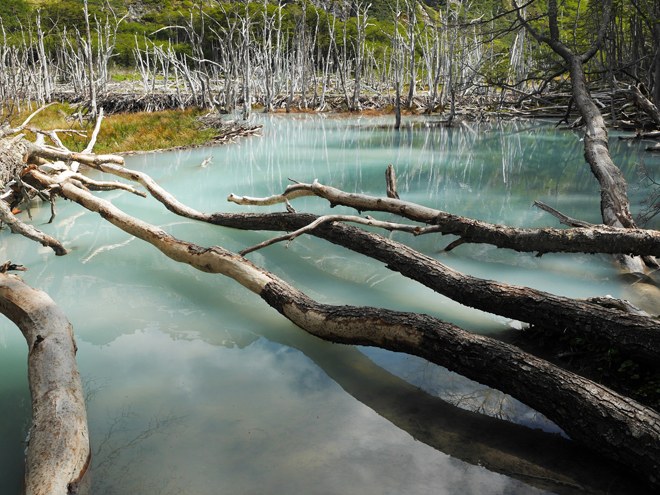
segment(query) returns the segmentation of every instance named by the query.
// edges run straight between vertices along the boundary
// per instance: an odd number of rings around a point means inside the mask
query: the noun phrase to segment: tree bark
[[[636,105],[640,108],[655,122],[656,126],[660,127],[660,113],[656,105],[654,104],[645,97],[637,87],[633,85],[630,90],[626,90],[627,94],[632,97]]]
[[[558,495],[575,495],[578,491],[596,495],[628,495],[632,493],[643,493],[646,489],[634,473],[626,476],[619,465],[564,437],[463,409],[428,393],[383,369],[353,346],[320,346],[311,339],[295,337],[289,338],[266,331],[258,332],[258,335],[301,351],[349,394],[419,441],[439,451],[468,463],[486,467],[489,471],[503,474]]]
[[[419,356],[510,394],[544,414],[575,440],[633,468],[653,487],[660,487],[657,475],[660,465],[660,414],[604,387],[529,355],[510,345],[467,332],[455,326],[428,316],[367,307],[333,306],[317,303],[279,278],[244,259],[218,246],[205,248],[177,239],[160,229],[132,217],[105,201],[68,183],[59,186],[62,195],[101,215],[104,219],[128,233],[148,242],[175,261],[186,263],[202,271],[226,275],[262,297],[271,306],[306,331],[323,339],[345,344],[368,345]]]
[[[63,245],[56,239],[21,221],[13,214],[10,207],[2,200],[0,200],[0,220],[10,227],[11,233],[20,234],[30,239],[38,242],[44,246],[52,248],[56,255],[60,256],[68,254]]]
[[[93,63],[93,51],[91,34],[89,22],[88,4],[88,0],[83,0],[83,10],[85,21],[85,55],[88,73],[88,83],[90,94],[90,109],[92,118],[96,118],[97,114],[96,92],[95,77]]]
[[[571,78],[573,100],[583,119],[586,129],[584,140],[585,158],[601,187],[601,212],[604,223],[609,226],[632,228],[637,228],[630,211],[626,188],[626,182],[621,171],[613,162],[609,153],[608,134],[603,117],[591,98],[588,89],[583,65],[598,52],[604,39],[610,16],[612,0],[604,0],[603,5],[603,13],[597,38],[586,53],[581,55],[573,53],[560,39],[557,16],[558,12],[556,0],[548,0],[549,37],[540,34],[525,21],[520,14],[520,9],[516,4],[518,19],[537,41],[545,43],[566,62]],[[616,258],[624,268],[631,272],[644,272],[644,266],[640,258],[621,255]]]
[[[396,182],[396,178],[393,165],[389,164],[386,170],[386,185],[387,189],[386,193],[388,198],[400,199],[397,190]]]
[[[597,342],[602,342],[644,362],[655,364],[660,354],[660,324],[656,319],[631,315],[623,312],[525,287],[518,287],[468,276],[454,270],[404,245],[364,231],[338,223],[322,225],[313,230],[313,234],[386,263],[388,267],[464,305],[560,332],[567,330]],[[276,214],[256,215],[244,214],[202,213],[182,204],[144,173],[119,167],[112,163],[99,163],[98,157],[79,157],[96,168],[143,184],[151,194],[173,212],[182,216],[218,225],[251,230],[297,230],[319,219],[314,215],[292,214]],[[421,212],[437,212],[420,206],[392,199],[366,197],[373,203],[385,204],[391,202],[407,213],[415,207]],[[55,180],[36,171],[31,171],[38,181],[48,185],[53,184]],[[309,194],[308,188],[301,188],[299,193]],[[622,229],[635,234],[644,231]],[[570,244],[570,234],[565,240]]]
[[[660,322],[654,318],[637,316],[584,301],[559,296],[534,289],[481,279],[463,274],[407,246],[379,235],[340,223],[319,225],[311,234],[383,262],[388,268],[416,281],[453,300],[467,306],[562,333],[566,331],[620,350],[624,353],[641,361],[656,365],[660,351]],[[215,213],[209,219],[209,223],[247,230],[295,230],[314,221],[318,216],[307,214],[273,213],[269,214],[227,214]]]
[[[243,205],[267,205],[279,203],[298,197],[314,195],[329,200],[331,208],[337,205],[349,206],[361,212],[368,211],[378,211],[392,213],[414,221],[426,223],[433,226],[425,228],[420,227],[417,234],[435,233],[458,235],[462,243],[485,243],[522,252],[537,252],[541,254],[555,252],[608,253],[613,254],[622,253],[627,254],[660,256],[660,232],[649,230],[636,230],[598,225],[586,228],[558,229],[551,228],[525,229],[494,224],[455,215],[416,204],[393,198],[376,197],[355,193],[347,193],[335,188],[320,184],[316,181],[312,184],[301,183],[289,186],[283,194],[264,198],[241,197],[230,194],[227,200]]]
[[[81,493],[91,455],[83,390],[75,359],[76,346],[71,326],[63,312],[47,294],[27,286],[15,276],[0,273],[0,311],[20,328],[28,344],[28,372],[32,401],[32,424],[28,446],[24,481],[26,495],[60,495]]]

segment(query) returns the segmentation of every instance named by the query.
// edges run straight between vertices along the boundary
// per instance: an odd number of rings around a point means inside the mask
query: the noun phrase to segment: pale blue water
[[[55,223],[46,226],[50,208],[35,206],[33,224],[61,240],[72,253],[56,258],[51,251],[5,231],[0,237],[1,257],[30,267],[23,277],[27,283],[49,293],[68,315],[78,341],[78,364],[86,387],[93,448],[95,494],[134,493],[144,494],[357,493],[533,494],[539,489],[435,450],[388,420],[388,411],[372,409],[366,397],[346,393],[356,383],[368,390],[382,372],[356,372],[342,379],[324,360],[350,363],[360,359],[304,333],[235,282],[178,264],[80,207],[60,199]],[[548,127],[511,124],[501,129],[482,126],[395,132],[375,126],[383,121],[310,117],[255,117],[265,124],[263,134],[225,147],[127,158],[127,166],[147,172],[184,203],[203,211],[266,211],[225,202],[229,193],[261,197],[282,192],[291,179],[328,184],[346,190],[383,196],[385,167],[395,165],[401,198],[459,214],[522,227],[557,226],[555,219],[529,205],[537,198],[572,216],[598,223],[598,186],[583,161],[580,137]],[[289,246],[275,245],[247,257],[283,278],[313,298],[327,303],[369,305],[432,314],[479,333],[495,333],[519,324],[462,307],[366,258],[311,237],[300,237]],[[463,246],[448,254],[438,252],[453,239],[439,236],[414,238],[395,232],[392,236],[470,275],[535,287],[571,297],[628,294],[608,256],[520,254],[479,245]],[[518,402],[415,358],[373,349],[359,349],[373,362],[409,383],[460,406],[552,432],[558,428]],[[22,471],[22,445],[29,422],[29,394],[26,375],[26,346],[19,331],[4,319],[0,324],[0,488],[2,494],[18,493]],[[153,199],[142,199],[121,191],[101,194],[122,209],[177,236],[204,246],[217,244],[236,252],[273,234],[228,230],[176,217]],[[612,140],[612,153],[632,184],[635,180],[635,162],[644,157],[649,168],[657,167],[658,159],[639,152],[640,146]],[[298,211],[328,212],[328,205],[315,197],[292,202]],[[209,155],[215,156],[206,169],[198,166]]]

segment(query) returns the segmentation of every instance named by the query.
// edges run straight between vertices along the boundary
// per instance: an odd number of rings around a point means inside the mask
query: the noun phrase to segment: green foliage
[[[9,32],[20,29],[21,25],[25,25],[32,10],[30,5],[24,0],[2,0],[0,3],[0,18],[5,29]]]

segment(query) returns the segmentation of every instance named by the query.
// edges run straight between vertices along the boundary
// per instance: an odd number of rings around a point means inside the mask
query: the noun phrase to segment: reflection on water
[[[376,348],[361,348],[362,352],[369,356],[375,363],[428,393],[440,398],[451,404],[466,410],[488,415],[497,418],[506,420],[533,428],[539,428],[548,432],[559,433],[568,438],[562,430],[541,414],[508,395],[475,382],[460,375],[415,356],[409,356],[404,359],[395,353]]]
[[[438,400],[435,395],[459,406],[555,433],[557,428],[515,400],[416,359],[382,351],[333,346],[305,334],[236,283],[177,264],[76,205],[60,201],[56,221],[48,226],[49,208],[34,206],[35,225],[63,241],[71,254],[55,259],[51,251],[17,236],[1,235],[2,258],[27,265],[26,282],[49,293],[68,315],[77,337],[79,367],[86,382],[94,457],[94,493],[186,494],[249,493],[539,493],[536,485],[560,493],[577,493],[576,483],[592,487],[596,492],[627,493],[614,479],[628,480],[612,466],[581,452],[566,439],[457,409]],[[350,191],[384,195],[384,171],[389,162],[395,165],[401,197],[440,209],[493,222],[524,226],[557,225],[553,218],[529,207],[537,198],[576,218],[598,221],[598,186],[583,162],[581,137],[547,128],[512,123],[500,129],[470,124],[457,129],[421,128],[395,132],[378,120],[264,116],[264,136],[221,148],[129,158],[127,165],[147,172],[183,202],[203,211],[259,211],[225,202],[228,194],[263,196],[281,192],[293,179],[308,182],[315,180]],[[495,333],[520,324],[463,307],[387,270],[383,265],[310,237],[300,237],[287,248],[276,244],[249,257],[323,303],[371,305],[430,314],[480,333]],[[396,232],[391,235],[465,273],[579,297],[623,293],[624,288],[607,256],[546,255],[542,258],[483,246],[462,246],[448,254],[438,252],[452,239],[439,236],[414,238]],[[4,320],[0,325],[0,453],[0,484],[11,494],[19,491],[22,453],[29,408],[25,363],[26,346],[17,329]],[[270,233],[232,231],[175,217],[154,200],[113,191],[102,195],[119,207],[182,238],[205,246],[217,244],[236,251],[266,239]],[[639,149],[612,141],[614,158],[632,180]],[[301,198],[293,203],[298,211],[326,212],[328,206],[317,198]],[[213,153],[214,161],[202,169],[198,163]]]
[[[300,352],[261,339],[243,350],[211,345],[205,342],[177,340],[154,329],[121,337],[106,349],[86,344],[80,347],[81,367],[89,359],[99,371],[111,377],[112,386],[90,404],[90,426],[101,442],[95,451],[94,474],[102,476],[93,493],[126,493],[126,487],[137,487],[137,493],[356,493],[430,493],[440,486],[445,493],[457,493],[469,487],[469,493],[532,493],[523,484],[475,466],[457,464],[453,459],[419,443],[349,395]],[[167,407],[155,397],[166,397]],[[114,410],[105,411],[106,404],[113,404]]]

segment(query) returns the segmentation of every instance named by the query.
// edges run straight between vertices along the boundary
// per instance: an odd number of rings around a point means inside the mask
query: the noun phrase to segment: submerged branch
[[[0,200],[0,218],[10,229],[12,233],[20,234],[30,239],[38,242],[44,246],[52,248],[56,255],[61,256],[67,254],[67,251],[59,241],[51,236],[40,231],[18,219],[12,212],[10,208],[5,201]]]

